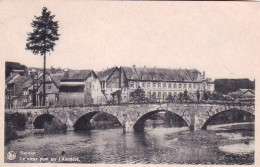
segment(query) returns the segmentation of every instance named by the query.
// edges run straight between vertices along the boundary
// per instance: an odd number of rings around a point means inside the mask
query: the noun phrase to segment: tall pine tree
[[[38,17],[34,15],[35,19],[31,24],[33,28],[33,32],[32,33],[28,33],[28,36],[26,46],[26,50],[31,50],[33,54],[37,55],[39,54],[44,57],[42,58],[44,59],[43,70],[43,105],[45,105],[46,93],[45,84],[46,64],[46,53],[53,51],[54,51],[55,42],[59,39],[60,34],[58,34],[58,30],[59,26],[58,25],[58,21],[53,21],[54,16],[56,15],[51,15],[51,12],[45,7],[43,7],[42,11],[42,15]]]

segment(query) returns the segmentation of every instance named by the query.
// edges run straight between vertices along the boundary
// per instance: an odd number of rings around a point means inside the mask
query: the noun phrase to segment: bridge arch
[[[36,116],[36,117],[33,122],[33,125],[35,129],[43,129],[44,127],[45,122],[51,123],[53,119],[55,116],[51,114],[43,114]]]
[[[114,116],[114,115],[107,112],[99,111],[92,111],[87,113],[86,113],[82,115],[78,118],[76,120],[73,126],[74,130],[90,130],[91,128],[91,119],[92,119],[99,114],[103,113],[107,114],[116,120],[120,125],[121,126],[123,125],[121,121],[120,121],[118,117]]]
[[[149,120],[149,117],[157,113],[162,112],[169,112],[173,114],[178,117],[181,121],[184,121],[184,124],[189,127],[190,127],[189,121],[190,123],[190,121],[185,118],[177,113],[172,111],[166,110],[155,110],[148,112],[138,118],[136,122],[134,123],[133,128],[135,132],[143,132],[144,130],[145,122],[148,118]]]
[[[244,119],[251,119],[248,117],[253,117],[253,120],[255,120],[255,115],[253,110],[248,110],[238,109],[232,108],[234,109],[223,110],[225,111],[220,111],[211,116],[207,119],[206,120],[202,125],[202,128],[200,129],[207,130],[207,126],[210,125],[211,122],[216,120],[218,116],[220,116],[222,114],[229,114],[230,112],[231,116],[236,116],[237,122],[243,122]],[[227,116],[226,119],[229,119]],[[227,120],[222,120],[225,121]]]

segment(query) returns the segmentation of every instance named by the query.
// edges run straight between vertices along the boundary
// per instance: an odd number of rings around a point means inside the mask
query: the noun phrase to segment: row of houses
[[[46,104],[42,104],[43,95],[42,76],[43,76],[41,71],[36,71],[33,69],[26,74],[14,73],[6,79],[6,108],[13,108],[37,106],[49,105],[70,106],[81,106],[95,104],[120,103],[125,103],[130,101],[130,93],[139,88],[143,90],[146,98],[154,97],[158,100],[165,101],[169,95],[176,97],[185,91],[192,95],[196,96],[196,93],[208,91],[213,93],[214,89],[214,84],[210,79],[205,77],[205,72],[201,72],[195,69],[174,69],[139,67],[134,66],[130,67],[116,67],[108,68],[104,70],[96,72],[92,70],[73,70],[65,69],[57,73],[47,72],[46,75]]]

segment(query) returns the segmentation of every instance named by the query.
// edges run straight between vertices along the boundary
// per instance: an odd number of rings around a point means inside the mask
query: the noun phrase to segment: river
[[[5,162],[53,162],[96,163],[121,164],[126,163],[157,164],[254,164],[254,123],[249,124],[240,124],[220,126],[221,125],[208,127],[208,130],[190,131],[187,127],[177,128],[166,128],[162,127],[156,128],[152,128],[146,127],[144,133],[122,133],[122,129],[105,129],[93,130],[86,132],[78,132],[70,131],[60,134],[33,134],[24,138],[12,141],[5,147],[5,155],[10,151],[14,151],[17,157],[13,160],[9,160],[5,157]],[[244,127],[236,129],[237,126]]]

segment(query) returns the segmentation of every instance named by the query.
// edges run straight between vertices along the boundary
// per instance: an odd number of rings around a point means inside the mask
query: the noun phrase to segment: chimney
[[[136,68],[136,65],[133,65],[133,68]]]
[[[205,71],[203,71],[203,79],[205,79]]]
[[[121,83],[122,81],[122,77],[121,79],[122,75],[122,71],[120,66],[119,69],[119,88],[121,88],[122,87]]]
[[[69,69],[67,68],[65,69],[64,70],[64,79],[68,79],[69,77]]]

